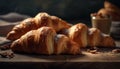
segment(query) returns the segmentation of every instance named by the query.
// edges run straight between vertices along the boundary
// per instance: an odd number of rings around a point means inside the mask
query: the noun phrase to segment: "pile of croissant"
[[[52,16],[44,12],[38,13],[35,17],[26,19],[24,20],[19,24],[13,27],[13,28],[7,35],[7,39],[11,40],[13,41],[10,47],[13,50],[11,51],[23,53],[44,54],[49,55],[54,54],[58,55],[59,54],[71,54],[75,55],[77,54],[81,54],[81,48],[92,47],[115,47],[115,41],[112,39],[113,38],[107,35],[104,35],[99,29],[95,28],[89,28],[83,23],[78,23],[74,25],[72,25],[69,23],[56,16]]]
[[[113,21],[120,21],[120,8],[113,4],[108,1],[110,0],[104,2],[104,8],[101,8],[98,12],[98,14],[106,15],[110,15],[111,16]]]

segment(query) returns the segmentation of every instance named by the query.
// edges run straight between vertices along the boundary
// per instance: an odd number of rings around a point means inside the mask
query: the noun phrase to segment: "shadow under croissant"
[[[120,49],[120,47],[115,46],[117,47],[105,47],[99,46],[101,47],[90,47],[80,49],[83,51],[87,51],[88,53],[88,50],[97,50],[97,52],[102,52],[100,53],[108,52],[112,52],[112,50],[116,49]]]
[[[81,54],[74,55],[68,54],[60,54],[58,55],[54,54],[50,55],[46,54],[39,54],[31,53],[27,54],[29,53],[26,53],[22,52],[24,53],[19,52],[15,52],[16,54],[30,57],[38,59],[43,59],[53,61],[66,61],[68,57],[70,59],[74,58],[75,59],[76,58],[85,56],[85,55],[81,53]]]
[[[65,61],[74,59],[87,57],[88,56],[84,53],[83,52],[91,53],[92,54],[96,54],[94,53],[88,52],[87,50],[91,48],[83,48],[82,50],[81,48],[82,53],[77,55],[64,54],[56,55],[54,54],[50,55],[40,54],[36,54],[32,53],[30,54],[26,53],[16,52],[16,54],[30,57],[37,59],[41,59],[51,61]],[[120,49],[120,47],[116,47],[114,48],[98,48],[97,52],[103,53],[108,53],[108,52],[112,53],[112,50],[116,49]],[[93,49],[91,49],[91,50],[92,50]],[[98,53],[98,54],[99,54],[100,53]]]

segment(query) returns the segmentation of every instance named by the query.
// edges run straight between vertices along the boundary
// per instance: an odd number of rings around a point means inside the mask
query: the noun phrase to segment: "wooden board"
[[[88,49],[84,49],[83,48],[82,53],[81,55],[34,55],[32,54],[33,55],[29,54],[15,54],[15,57],[10,59],[8,58],[0,58],[0,62],[120,62],[120,53],[112,53],[112,50],[114,49],[110,48],[99,48],[99,50],[97,54],[93,54],[89,52],[85,51]],[[119,47],[120,45],[119,46],[120,42],[118,41],[116,41],[117,47]],[[11,52],[11,50],[7,50],[7,52]]]

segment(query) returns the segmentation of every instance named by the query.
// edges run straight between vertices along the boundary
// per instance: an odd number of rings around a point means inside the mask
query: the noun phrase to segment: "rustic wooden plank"
[[[10,58],[0,58],[0,62],[120,62],[120,58],[118,57],[120,57],[120,53],[115,53],[117,54],[113,53],[112,52],[113,49],[111,48],[100,48],[99,52],[97,54],[93,54],[89,52],[85,51],[88,49],[82,51],[82,55],[40,55],[26,54],[18,54],[16,53],[14,58],[8,59]],[[11,50],[6,51],[9,52],[11,52]],[[118,43],[120,43],[119,41]]]

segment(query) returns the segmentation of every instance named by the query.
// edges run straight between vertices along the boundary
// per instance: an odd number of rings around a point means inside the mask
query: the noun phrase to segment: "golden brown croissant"
[[[120,8],[119,8],[113,4],[107,1],[105,1],[104,4],[104,8],[100,9],[98,12],[98,14],[106,15],[110,15],[111,16],[113,21],[120,21],[120,15],[119,11],[120,13]]]
[[[120,8],[113,4],[108,1],[105,1],[104,4],[104,8],[111,11],[119,13],[120,9]]]
[[[88,28],[85,24],[81,23],[77,23],[79,24],[73,25],[73,26],[69,28],[67,34],[68,32],[68,37],[75,42],[79,44],[80,47],[86,47],[87,45],[87,40]]]
[[[49,54],[47,55],[54,54],[80,54],[80,50],[79,46],[75,43],[72,43],[70,39],[66,36],[61,34],[57,35],[56,34],[55,30],[53,28],[49,27],[42,27],[36,30],[32,30],[28,32],[19,39],[16,40],[12,43],[11,48],[14,52],[19,52],[28,53],[43,54]]]
[[[111,16],[113,21],[120,21],[120,14],[119,14],[116,12],[103,8],[99,10],[98,13],[99,14],[106,16],[104,15],[110,15]]]
[[[30,18],[26,19],[20,23],[20,24],[15,26],[12,30],[13,31],[10,31],[7,35],[7,39],[14,40],[18,39],[19,38],[24,34],[31,30],[34,30],[39,28],[43,26],[53,27],[56,31],[57,32],[61,30],[61,29],[65,29],[70,27],[71,25],[65,21],[55,16],[52,16],[46,13],[41,13],[37,14],[34,18]]]
[[[86,25],[81,23],[77,23],[79,24],[74,25],[68,29],[66,29],[62,30],[58,33],[67,35],[70,39],[71,40],[77,43],[77,45],[78,43],[80,47],[96,47],[94,46],[101,47],[110,47],[108,46],[113,47],[115,47],[115,42],[111,36],[106,36],[101,34],[103,34],[99,29],[95,28],[90,28],[88,29]],[[108,44],[107,45],[108,42],[112,42]]]
[[[50,27],[42,27],[37,30],[32,30],[28,32],[19,39],[16,40],[12,43],[11,48],[13,51],[18,52],[30,53],[43,54],[52,54],[54,51],[54,47],[53,49],[54,45],[54,38],[56,34],[55,30]]]

